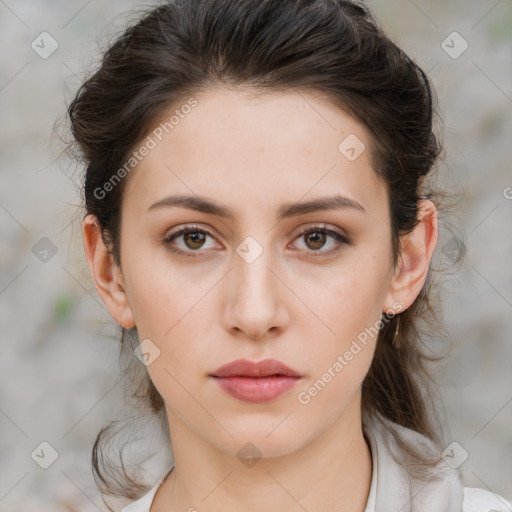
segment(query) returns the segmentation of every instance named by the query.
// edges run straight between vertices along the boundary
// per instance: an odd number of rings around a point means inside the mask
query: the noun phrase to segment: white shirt
[[[434,468],[432,480],[419,480],[410,476],[403,464],[399,464],[392,456],[392,452],[398,454],[399,460],[404,460],[408,455],[397,445],[393,436],[373,420],[366,418],[362,425],[370,447],[373,468],[369,494],[364,512],[512,512],[512,503],[489,491],[477,488],[463,487],[459,472],[442,461]],[[414,431],[387,421],[400,434],[400,438],[413,443],[415,447],[424,450],[426,454],[439,453],[429,439]],[[164,475],[150,491],[138,500],[123,508],[120,512],[149,512],[157,491],[167,475]]]

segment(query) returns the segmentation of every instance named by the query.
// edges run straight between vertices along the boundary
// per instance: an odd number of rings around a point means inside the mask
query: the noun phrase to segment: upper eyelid
[[[302,228],[294,235],[297,237],[310,230],[318,229],[319,230],[333,231],[342,236],[349,238],[345,231],[345,230],[330,225],[326,223],[320,223]],[[204,232],[211,236],[214,236],[210,228],[194,224],[188,224],[177,228],[172,231],[165,234],[164,238],[168,238],[177,234],[183,234],[183,231],[190,230],[194,229],[198,231]]]
[[[340,228],[335,227],[330,225],[326,223],[318,223],[320,224],[313,225],[300,229],[298,233],[294,236],[299,236],[303,234],[316,229],[320,231],[334,232],[347,238],[349,237],[345,233],[345,231]]]

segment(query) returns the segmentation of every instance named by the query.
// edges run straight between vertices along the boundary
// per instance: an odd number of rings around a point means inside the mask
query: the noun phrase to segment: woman
[[[431,84],[421,69],[384,34],[363,4],[336,0],[175,0],[150,11],[117,40],[104,55],[100,69],[82,85],[69,109],[72,131],[87,166],[84,187],[86,214],[83,224],[84,247],[96,288],[114,320],[122,327],[123,369],[138,405],[158,417],[168,435],[175,465],[160,481],[145,487],[126,466],[116,478],[103,452],[113,433],[113,424],[99,433],[93,451],[93,469],[102,492],[137,500],[123,511],[407,511],[437,512],[507,510],[510,505],[501,497],[480,489],[464,488],[458,471],[463,447],[442,444],[432,413],[420,320],[436,320],[431,303],[431,261],[438,239],[438,213],[443,193],[434,189],[431,176],[442,148],[433,131],[435,108]]]

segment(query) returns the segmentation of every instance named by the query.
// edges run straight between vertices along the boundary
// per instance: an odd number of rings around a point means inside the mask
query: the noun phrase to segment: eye
[[[173,252],[193,257],[200,255],[201,249],[208,249],[208,247],[205,243],[208,237],[213,238],[209,232],[196,226],[188,226],[169,234],[162,242]],[[182,238],[181,244],[176,243],[174,242]]]
[[[342,245],[351,245],[351,241],[348,237],[337,231],[328,228],[324,225],[309,227],[301,231],[294,240],[304,239],[305,243],[305,251],[307,257],[315,257],[331,255],[339,250]],[[202,255],[207,249],[213,249],[219,246],[214,245],[209,247],[206,243],[208,237],[213,238],[210,232],[197,226],[187,226],[172,232],[166,236],[163,242],[171,251],[181,255],[194,257]],[[332,246],[326,250],[319,250],[328,245]]]
[[[303,239],[307,257],[315,257],[331,255],[339,250],[342,245],[351,245],[351,242],[348,237],[339,232],[332,229],[328,229],[325,225],[320,225],[307,228],[299,233],[296,240]],[[326,246],[331,247],[326,250],[321,251],[319,250]],[[329,239],[331,240],[329,244]]]

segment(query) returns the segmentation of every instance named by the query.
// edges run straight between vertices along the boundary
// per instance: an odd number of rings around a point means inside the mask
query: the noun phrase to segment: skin
[[[361,351],[306,405],[297,400],[300,392],[307,391],[366,328],[377,325],[381,315],[407,309],[421,291],[438,238],[436,206],[429,200],[420,201],[420,223],[403,241],[398,268],[392,266],[390,221],[386,188],[371,167],[367,150],[351,162],[337,148],[349,134],[355,134],[368,148],[371,142],[365,126],[313,93],[281,92],[256,96],[239,89],[212,88],[195,97],[199,104],[131,171],[123,197],[120,270],[104,247],[94,216],[88,215],[83,222],[84,248],[98,292],[115,321],[125,328],[136,326],[140,340],[150,339],[161,353],[146,369],[165,402],[176,466],[158,490],[151,511],[249,511],[364,511],[371,481],[372,460],[361,426],[361,385],[373,358],[376,337],[371,337]],[[250,404],[227,395],[208,374],[238,357],[256,361],[275,357],[303,375],[292,390],[265,404]],[[336,193],[357,200],[366,210],[346,209],[312,212],[276,221],[276,212],[282,203],[306,201]],[[171,194],[189,194],[208,197],[235,211],[233,220],[178,207],[147,210],[152,204]],[[172,228],[193,224],[210,232],[202,244],[181,235],[173,244],[185,251],[201,251],[202,255],[189,257],[172,253],[163,241]],[[348,234],[353,242],[348,246],[327,235],[324,245],[311,236],[298,236],[300,230],[320,224]],[[247,236],[253,237],[264,251],[250,264],[235,251]],[[251,467],[242,464],[236,453],[248,442],[257,447],[262,457]]]

